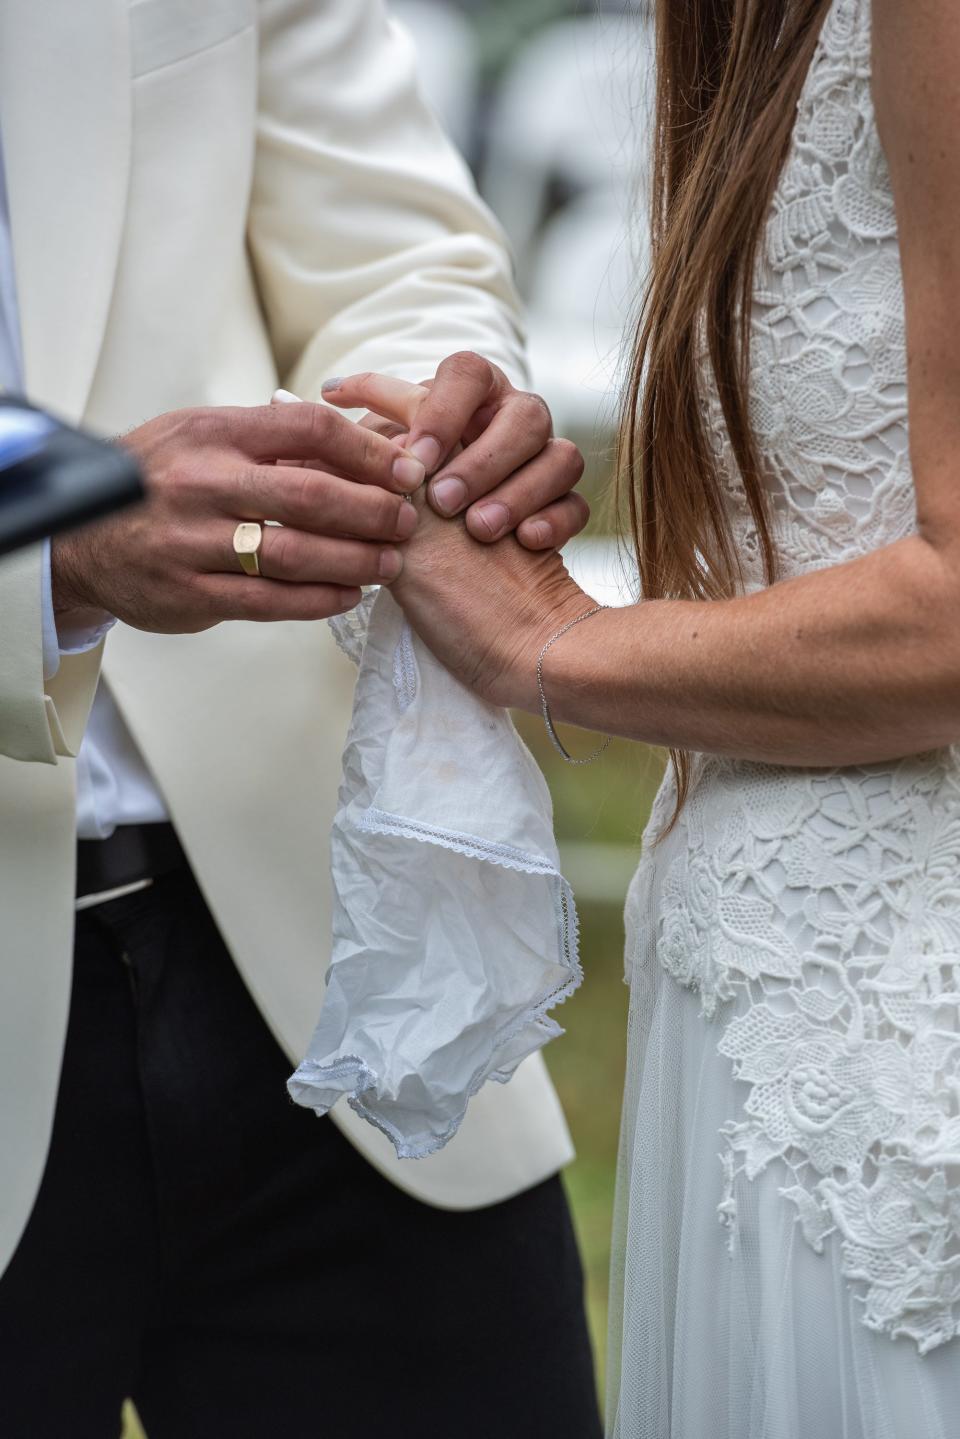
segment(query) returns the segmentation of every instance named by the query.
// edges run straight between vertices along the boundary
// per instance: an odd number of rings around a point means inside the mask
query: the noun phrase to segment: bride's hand
[[[537,657],[544,643],[565,624],[591,607],[592,602],[571,578],[556,548],[526,549],[512,532],[494,542],[481,543],[468,532],[469,514],[457,519],[443,519],[428,506],[423,489],[413,498],[421,517],[416,531],[404,548],[404,569],[390,589],[419,635],[450,671],[483,697],[499,705],[535,710],[540,706],[536,678]],[[339,381],[341,401],[372,407],[366,423],[392,426],[397,434],[415,433],[430,388],[369,374]],[[529,513],[533,497],[569,492],[582,472],[582,458],[570,442],[551,440],[525,469],[512,475],[500,489],[512,494],[515,505]],[[490,454],[485,467],[490,474],[498,461]],[[561,509],[560,530],[567,524]]]
[[[468,534],[463,520],[442,520],[425,504],[422,491],[412,500],[421,511],[418,529],[406,546],[403,572],[390,588],[416,631],[444,666],[482,697],[498,705],[535,711],[540,707],[536,678],[537,658],[542,647],[562,626],[591,607],[594,602],[574,583],[557,551],[533,552],[524,549],[512,534],[492,544],[480,544]]]
[[[589,517],[589,506],[576,489],[584,468],[581,454],[570,441],[554,439],[551,413],[540,396],[515,389],[500,369],[476,354],[465,352],[448,357],[439,367],[434,378],[419,385],[369,372],[324,383],[324,399],[342,408],[364,409],[395,422],[407,437],[408,448],[426,466],[430,506],[447,519],[463,514],[469,533],[484,543],[495,542],[512,531],[527,550],[557,550],[582,530]],[[384,425],[368,416],[366,424]]]

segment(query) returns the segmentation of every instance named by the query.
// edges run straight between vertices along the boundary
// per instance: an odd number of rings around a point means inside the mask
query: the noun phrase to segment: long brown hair
[[[800,94],[830,0],[657,0],[657,83],[652,176],[652,270],[637,325],[630,376],[624,400],[618,452],[618,489],[637,553],[643,598],[715,599],[736,593],[743,578],[723,500],[722,481],[703,419],[704,359],[708,357],[758,540],[767,583],[775,578],[775,560],[762,485],[762,462],[749,419],[748,396],[750,306],[757,255],[773,194],[787,155]],[[672,750],[680,811],[690,786],[687,756]]]

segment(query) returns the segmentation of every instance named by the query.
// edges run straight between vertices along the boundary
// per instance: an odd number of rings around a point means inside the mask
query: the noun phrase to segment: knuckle
[[[577,497],[571,496],[563,500],[558,501],[548,508],[540,518],[549,524],[555,546],[561,546],[581,531],[589,518],[589,507]]]
[[[374,433],[388,440],[395,440],[408,433],[409,427],[398,422],[374,417],[364,421],[360,427],[365,431]]]
[[[572,497],[574,502],[574,520],[577,532],[583,528],[589,520],[591,515],[591,509],[587,500],[579,494],[576,494]]]
[[[312,586],[312,592],[303,599],[299,606],[299,617],[305,620],[321,620],[327,618],[335,612],[335,606],[330,593],[326,587],[321,585]]]
[[[264,603],[265,597],[262,582],[253,581],[246,584],[241,584],[234,587],[235,592],[231,597],[231,608],[237,619],[254,620],[260,618],[264,612]]]
[[[379,547],[375,544],[367,544],[361,541],[344,541],[339,546],[336,555],[336,563],[329,566],[329,578],[343,584],[367,584],[375,581],[378,576],[378,565]]]
[[[206,443],[220,431],[221,422],[216,409],[203,407],[187,409],[179,413],[179,426],[184,437],[187,441],[195,443]]]
[[[560,438],[550,442],[551,452],[563,468],[572,474],[578,480],[583,474],[585,463],[582,453],[577,445],[567,438]]]
[[[188,618],[198,629],[213,619],[219,618],[224,610],[222,599],[214,582],[208,576],[192,574],[184,578],[181,587],[180,601],[183,618]]]
[[[335,411],[323,404],[315,404],[296,407],[304,412],[302,423],[305,429],[305,440],[314,447],[319,448],[328,443],[336,420],[341,418]]]
[[[402,500],[386,491],[378,489],[372,492],[371,521],[375,535],[384,538],[392,538],[397,530]]]
[[[288,502],[292,514],[296,517],[316,519],[322,508],[325,494],[325,486],[317,471],[304,467],[296,470],[296,478],[291,479]]]
[[[252,451],[250,430],[252,421],[262,416],[264,407],[250,409],[233,406],[214,406],[193,409],[189,423],[192,443],[200,447],[215,447],[226,453],[247,453]]]
[[[158,487],[162,488],[165,498],[177,508],[185,506],[192,501],[206,496],[216,488],[209,457],[205,458],[192,449],[177,457],[173,464],[161,476],[157,476]]]
[[[395,448],[392,444],[384,443],[384,436],[372,429],[357,426],[353,432],[357,445],[359,463],[365,471],[372,470],[379,466],[387,473],[394,457]]]
[[[440,371],[447,372],[471,380],[488,383],[492,381],[493,373],[490,363],[475,352],[467,350],[461,350],[448,357],[440,366]]]
[[[260,483],[257,467],[252,464],[244,464],[229,474],[222,471],[210,470],[207,475],[207,483],[210,493],[218,498],[223,506],[232,510],[240,507],[244,512],[243,518],[247,511],[252,508],[252,501],[259,491]]]
[[[514,408],[523,424],[533,432],[542,434],[546,439],[552,432],[552,417],[548,406],[541,396],[532,392],[521,392],[513,401]]]
[[[322,458],[325,447],[329,444],[331,421],[336,418],[335,412],[324,405],[305,403],[297,405],[274,407],[269,416],[270,437],[283,436],[285,456],[293,461],[290,445],[291,439],[295,442],[298,453],[297,458],[304,461]]]
[[[302,555],[298,538],[294,532],[285,527],[271,527],[265,532],[269,539],[265,558],[270,571],[276,575],[285,576],[297,573],[301,564]]]
[[[198,533],[196,526],[188,524],[180,517],[170,517],[165,524],[160,543],[162,566],[169,569],[171,562],[189,565],[192,559],[203,549],[208,538],[207,532]]]
[[[179,509],[185,500],[196,492],[200,481],[201,467],[192,453],[188,453],[174,457],[173,463],[156,467],[151,474],[151,500],[163,502],[165,511]]]

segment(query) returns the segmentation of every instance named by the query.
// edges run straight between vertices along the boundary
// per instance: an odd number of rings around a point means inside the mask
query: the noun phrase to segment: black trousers
[[[33,1215],[0,1288],[0,1436],[4,1439],[116,1439],[123,1397],[133,1396],[150,1439],[407,1439],[595,1439],[600,1431],[583,1309],[581,1270],[565,1198],[556,1178],[496,1207],[469,1213],[439,1212],[400,1193],[360,1158],[333,1125],[289,1103],[284,1086],[289,1067],[245,989],[191,876],[181,871],[144,891],[78,915],[74,993],[50,1158]]]

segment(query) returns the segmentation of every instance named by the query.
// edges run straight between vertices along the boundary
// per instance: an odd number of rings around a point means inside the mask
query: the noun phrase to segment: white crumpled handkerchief
[[[488,1078],[505,1083],[523,1059],[563,1031],[546,1013],[575,989],[581,980],[574,896],[560,873],[547,784],[506,713],[478,699],[446,671],[410,630],[388,591],[380,591],[335,627],[341,644],[360,665],[331,849],[334,897],[333,950],[322,1014],[305,1058],[288,1083],[293,1100],[323,1115],[345,1093],[354,1110],[389,1135],[400,1157],[422,1157],[440,1148],[457,1132],[471,1097]]]

